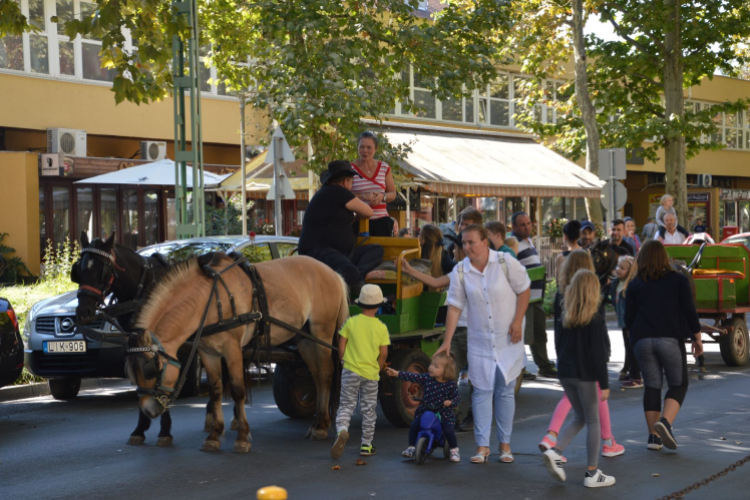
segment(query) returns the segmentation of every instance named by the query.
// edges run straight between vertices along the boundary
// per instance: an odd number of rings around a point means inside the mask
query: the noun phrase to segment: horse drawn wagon
[[[666,246],[669,257],[691,263],[687,268],[692,270],[692,277],[695,287],[696,305],[700,319],[713,320],[713,326],[702,322],[702,332],[720,345],[720,350],[723,361],[729,366],[744,366],[750,358],[748,330],[746,320],[746,316],[750,309],[750,250],[742,244],[726,244],[712,245],[704,244],[699,246],[677,245]]]

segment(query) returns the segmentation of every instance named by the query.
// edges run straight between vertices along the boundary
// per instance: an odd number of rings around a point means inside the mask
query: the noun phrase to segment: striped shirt
[[[530,238],[522,239],[519,238],[518,245],[518,253],[517,255],[518,261],[528,269],[542,266],[541,265],[541,261],[537,251],[533,245]],[[545,284],[543,279],[531,282],[531,294],[530,299],[538,299],[542,297]]]
[[[391,171],[391,167],[385,162],[379,161],[373,176],[369,177],[356,165],[352,162],[352,166],[359,176],[353,176],[353,183],[351,191],[361,199],[363,194],[376,192],[386,194],[386,175]],[[385,202],[373,207],[373,216],[369,219],[379,219],[385,217],[389,217]],[[366,199],[362,200],[367,203]]]

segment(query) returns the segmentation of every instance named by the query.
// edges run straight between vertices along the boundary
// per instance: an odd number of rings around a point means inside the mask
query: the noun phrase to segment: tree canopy
[[[279,121],[291,145],[304,148],[310,140],[313,149],[312,166],[318,169],[334,158],[356,158],[356,137],[363,129],[362,118],[379,120],[392,111],[398,99],[404,112],[418,113],[418,105],[410,99],[408,82],[401,75],[408,75],[409,67],[439,97],[458,96],[492,80],[501,59],[497,37],[508,25],[508,0],[451,0],[431,21],[415,15],[418,0],[347,1],[333,0],[198,0],[200,36],[206,62],[216,68],[220,80],[230,90],[247,92],[248,104],[266,111],[270,120]],[[94,36],[102,40],[102,63],[116,71],[113,89],[116,100],[144,103],[165,98],[171,91],[172,36],[189,37],[189,28],[174,16],[168,0],[114,1],[96,0],[98,8],[90,17],[65,20],[65,33],[72,38],[78,35]],[[13,10],[8,22],[2,21],[1,33],[24,28],[19,13]],[[387,145],[380,150],[386,159],[397,160],[408,145]],[[133,41],[133,50],[128,52],[122,27],[128,29]]]

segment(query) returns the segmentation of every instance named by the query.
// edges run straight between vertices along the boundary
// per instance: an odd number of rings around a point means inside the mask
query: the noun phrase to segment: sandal
[[[479,464],[488,463],[490,454],[489,451],[486,454],[481,452],[477,452],[477,454],[470,458],[470,462],[475,464]]]
[[[502,463],[513,463],[514,461],[514,456],[513,456],[511,451],[504,451],[501,449],[499,449],[500,454],[499,461]]]

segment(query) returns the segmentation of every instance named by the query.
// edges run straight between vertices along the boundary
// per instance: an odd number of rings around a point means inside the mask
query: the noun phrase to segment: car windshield
[[[139,251],[142,256],[147,257],[159,252],[171,261],[183,261],[194,255],[202,255],[211,252],[221,251],[222,252],[229,252],[233,244],[207,241],[196,241],[198,242],[178,243],[177,242],[158,245]]]

